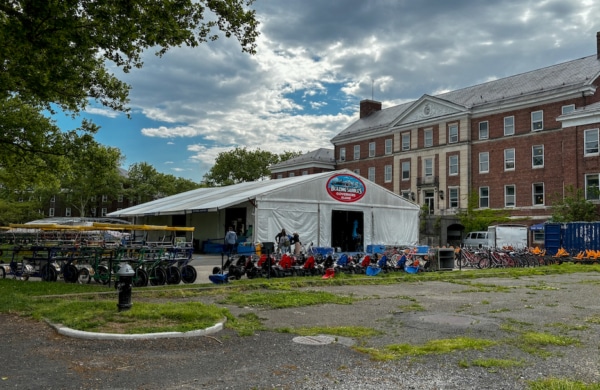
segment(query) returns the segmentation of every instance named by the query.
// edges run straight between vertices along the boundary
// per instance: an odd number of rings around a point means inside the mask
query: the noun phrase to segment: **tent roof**
[[[340,174],[354,174],[348,170],[335,171],[273,180],[246,182],[223,187],[201,188],[163,198],[110,213],[108,217],[127,217],[157,215],[169,215],[184,214],[194,212],[212,212],[245,202],[254,199],[259,196],[280,190],[298,186],[305,185],[309,182],[326,179],[333,175]],[[406,200],[406,203],[418,209],[418,206]],[[364,180],[372,186],[379,187],[374,183]],[[389,192],[398,198],[399,195]],[[387,191],[382,186],[380,189]]]

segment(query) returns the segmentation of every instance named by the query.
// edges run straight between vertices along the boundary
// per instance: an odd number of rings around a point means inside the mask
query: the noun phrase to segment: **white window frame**
[[[514,117],[515,116],[506,116],[508,117],[504,117],[504,136],[510,136],[515,134]]]
[[[295,173],[293,172],[289,172],[288,175],[288,177],[295,177]]]
[[[594,129],[589,129],[584,131],[584,157],[596,156],[600,155],[599,154],[599,129],[598,128]]]
[[[279,173],[281,174],[277,174],[276,178],[278,179],[282,179],[283,178],[283,174]]]
[[[479,133],[479,138],[480,140],[489,139],[489,122],[487,121],[482,121],[478,123]]]
[[[411,149],[410,146],[410,133],[408,132],[406,132],[401,134],[402,147],[402,151],[407,151]]]
[[[516,186],[511,184],[512,185],[505,185],[504,187],[504,191],[505,207],[516,207]],[[511,188],[513,193],[509,195],[509,190],[511,190]]]
[[[71,208],[69,207],[68,206],[65,210],[65,217],[71,217]]]
[[[309,170],[303,170],[301,173],[302,176],[305,176],[309,174],[308,171]]]
[[[95,207],[93,208],[91,208],[91,212],[92,216],[94,216],[95,217],[97,213],[97,208]]]
[[[488,185],[483,187],[479,187],[479,208],[489,208],[490,206],[489,193],[489,189]]]
[[[505,149],[504,152],[504,170],[507,171],[513,171],[515,170],[516,162],[515,151],[514,147],[509,149]]]
[[[385,142],[385,154],[387,155],[392,154],[393,150],[393,140],[391,139],[386,139]]]
[[[433,129],[425,129],[424,132],[424,147],[428,148],[433,146]]]
[[[459,207],[459,187],[449,187],[448,190],[448,207],[452,209],[455,209]]]
[[[55,203],[56,199],[56,195],[52,195],[50,199],[50,201],[51,203]]]
[[[535,206],[544,206],[545,204],[545,190],[544,183],[542,182],[540,183],[532,183],[532,204]],[[540,189],[541,186],[541,191]]]
[[[101,211],[101,217],[105,217],[107,214],[107,208],[102,208]]]
[[[118,197],[118,202],[121,203],[123,202],[123,197],[125,197],[121,194],[119,194]]]
[[[375,167],[369,167],[368,170],[368,177],[367,177],[369,181],[375,182]]]
[[[562,115],[567,114],[571,112],[575,111],[575,104],[571,104],[569,105],[563,105],[561,108],[561,113]]]
[[[450,155],[448,164],[449,168],[449,176],[455,176],[459,174],[459,156],[457,155]]]
[[[341,147],[339,150],[339,161],[343,162],[346,161],[346,149],[345,147]]]
[[[376,143],[374,142],[370,142],[369,145],[369,157],[375,157],[376,153]]]
[[[404,161],[401,163],[402,169],[402,176],[401,180],[403,181],[407,181],[410,180],[410,161]]]
[[[448,143],[458,143],[459,141],[459,137],[458,124],[450,124],[448,130]]]
[[[101,201],[104,203],[108,202],[108,196],[106,195],[102,195]]]
[[[55,215],[55,209],[53,208],[49,208],[49,217],[54,217]]]
[[[434,175],[434,159],[432,158],[424,158],[423,163],[424,177],[433,177]]]
[[[535,169],[543,168],[544,166],[544,145],[533,145],[532,148],[532,168]],[[541,155],[539,154],[535,154],[539,151],[541,151]]]
[[[384,170],[384,181],[385,183],[389,183],[392,182],[392,165],[385,165]]]
[[[534,131],[540,131],[544,129],[544,127],[543,110],[537,110],[539,111],[535,111],[531,112],[531,130]]]
[[[489,163],[490,165],[489,156],[489,152],[480,152],[479,155],[479,173],[489,173]]]
[[[359,160],[360,158],[360,145],[354,145],[353,150],[353,156],[354,160]]]
[[[585,192],[586,200],[600,200],[600,174],[586,174],[585,177]]]

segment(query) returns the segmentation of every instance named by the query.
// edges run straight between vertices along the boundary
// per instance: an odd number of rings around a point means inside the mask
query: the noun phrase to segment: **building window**
[[[360,145],[355,145],[354,148],[354,160],[359,160],[360,158]]]
[[[345,147],[341,147],[339,151],[339,160],[343,162],[344,161],[346,160],[346,149]]]
[[[106,195],[102,195],[102,202],[104,203],[108,202],[108,196]]]
[[[505,171],[512,170],[516,169],[515,168],[515,149],[505,149],[504,152],[504,165]]]
[[[412,196],[412,194],[410,190],[402,190],[401,192],[401,196],[406,199],[410,200],[414,200]]]
[[[94,208],[91,208],[91,215],[95,217],[97,212],[97,210],[94,206]]]
[[[457,187],[452,187],[447,190],[449,191],[448,196],[449,207],[452,208],[458,208],[459,206],[459,188]]]
[[[52,203],[55,203],[56,199],[56,196],[54,195],[52,195],[50,199],[51,204]]]
[[[104,217],[107,215],[107,208],[102,208],[101,211],[101,216]]]
[[[301,173],[302,176],[308,175],[308,170],[303,170]]]
[[[481,140],[490,138],[489,137],[489,130],[488,121],[482,121],[484,122],[479,122],[479,139]]]
[[[507,116],[509,117],[504,117],[504,135],[507,136],[514,135],[515,130],[514,125],[514,116]]]
[[[563,115],[574,111],[575,109],[575,105],[573,104],[569,105],[562,106],[561,112]]]
[[[375,142],[370,142],[369,145],[369,157],[375,157],[375,149],[376,145]]]
[[[533,205],[544,205],[544,184],[542,183],[534,183],[533,186]]]
[[[531,126],[532,131],[536,131],[543,130],[543,110],[538,110],[540,111],[535,111],[531,113]]]
[[[386,139],[385,142],[385,154],[387,155],[392,154],[392,148],[393,142],[392,144],[392,139]]]
[[[392,165],[387,165],[385,166],[384,177],[384,182],[387,183],[391,182],[392,180]]]
[[[71,208],[66,208],[65,211],[65,217],[71,217]]]
[[[590,175],[586,175],[585,180],[586,189],[585,187],[586,195],[586,200],[600,200],[600,190],[599,192],[600,184],[599,174],[592,174]]]
[[[451,143],[456,143],[460,140],[459,139],[458,125],[454,124],[449,126],[449,138],[448,142]]]
[[[452,155],[450,156],[449,157],[449,176],[458,175],[459,171],[459,156],[457,155]]]
[[[599,139],[598,137],[599,129],[593,129],[589,130],[584,130],[584,156],[597,156],[599,150],[598,143]]]
[[[282,179],[283,178],[283,174],[277,174],[277,179]]]
[[[534,145],[536,146],[532,146],[532,167],[535,168],[540,168],[544,166],[544,149],[543,145]]]
[[[489,152],[483,152],[479,153],[479,173],[488,173],[489,171]]]
[[[90,199],[91,202],[96,202],[96,196],[92,196]]]
[[[534,230],[533,233],[533,241],[536,242],[544,243],[545,241],[545,231],[543,230]]]
[[[505,186],[505,207],[515,207],[516,203],[516,193],[515,186],[513,185],[509,185]]]
[[[375,167],[369,167],[368,170],[368,180],[375,182]]]
[[[358,175],[360,175],[360,169],[354,169],[353,172]]]
[[[424,176],[427,177],[433,177],[433,159],[429,158],[424,160]]]
[[[480,187],[479,190],[479,207],[482,208],[488,208],[489,206],[489,187]]]
[[[289,172],[288,175],[288,177],[295,177],[295,173],[293,172]]]
[[[410,179],[410,163],[409,161],[405,161],[403,162],[402,163],[402,180],[405,181]]]
[[[406,151],[410,150],[410,133],[403,133],[401,137],[402,141],[402,151]]]
[[[55,215],[55,210],[54,208],[50,208],[49,211],[49,217],[54,217]]]
[[[433,146],[433,131],[432,129],[428,129],[424,131],[424,147],[429,147]]]
[[[123,195],[121,194],[119,195],[118,196],[118,202],[121,203],[123,202]]]

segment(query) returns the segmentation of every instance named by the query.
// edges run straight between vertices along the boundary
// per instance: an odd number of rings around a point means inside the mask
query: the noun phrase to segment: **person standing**
[[[276,235],[275,240],[276,241],[278,245],[279,253],[283,254],[289,252],[290,242],[289,236],[287,234],[284,228],[283,230],[282,228],[281,232]]]
[[[302,249],[301,245],[302,245],[299,238],[299,233],[295,232],[294,232],[290,241],[290,243],[293,248],[293,254],[295,255],[299,255]]]
[[[225,253],[227,253],[229,257],[230,256],[232,255],[235,250],[235,247],[237,243],[237,235],[234,230],[232,226],[230,226],[227,233],[226,233],[224,241],[225,245]]]

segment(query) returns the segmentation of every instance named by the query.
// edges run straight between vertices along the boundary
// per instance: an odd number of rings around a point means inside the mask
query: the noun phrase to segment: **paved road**
[[[407,282],[383,286],[326,286],[311,289],[356,297],[353,305],[324,305],[276,310],[229,306],[229,310],[238,318],[252,314],[259,318],[267,330],[257,331],[251,337],[239,337],[229,329],[209,337],[136,341],[102,341],[73,339],[59,335],[46,324],[9,315],[0,315],[0,336],[3,342],[0,352],[0,387],[26,389],[385,389],[527,389],[527,381],[550,377],[566,378],[591,383],[600,381],[598,350],[600,342],[600,272],[517,278],[493,278],[466,280],[459,282]],[[479,350],[461,350],[446,354],[404,358],[380,362],[371,360],[367,354],[356,351],[351,345],[386,350],[385,346],[407,344],[420,345],[431,340],[465,337],[494,341],[498,344]],[[294,342],[295,334],[274,330],[306,327],[364,326],[382,331],[382,335],[359,340],[332,336],[333,343],[321,345]],[[528,351],[523,348],[529,335],[539,334],[566,337],[564,345],[535,345]],[[475,362],[501,358],[517,365],[505,368],[483,368]],[[206,295],[194,299],[221,305],[219,296]]]

